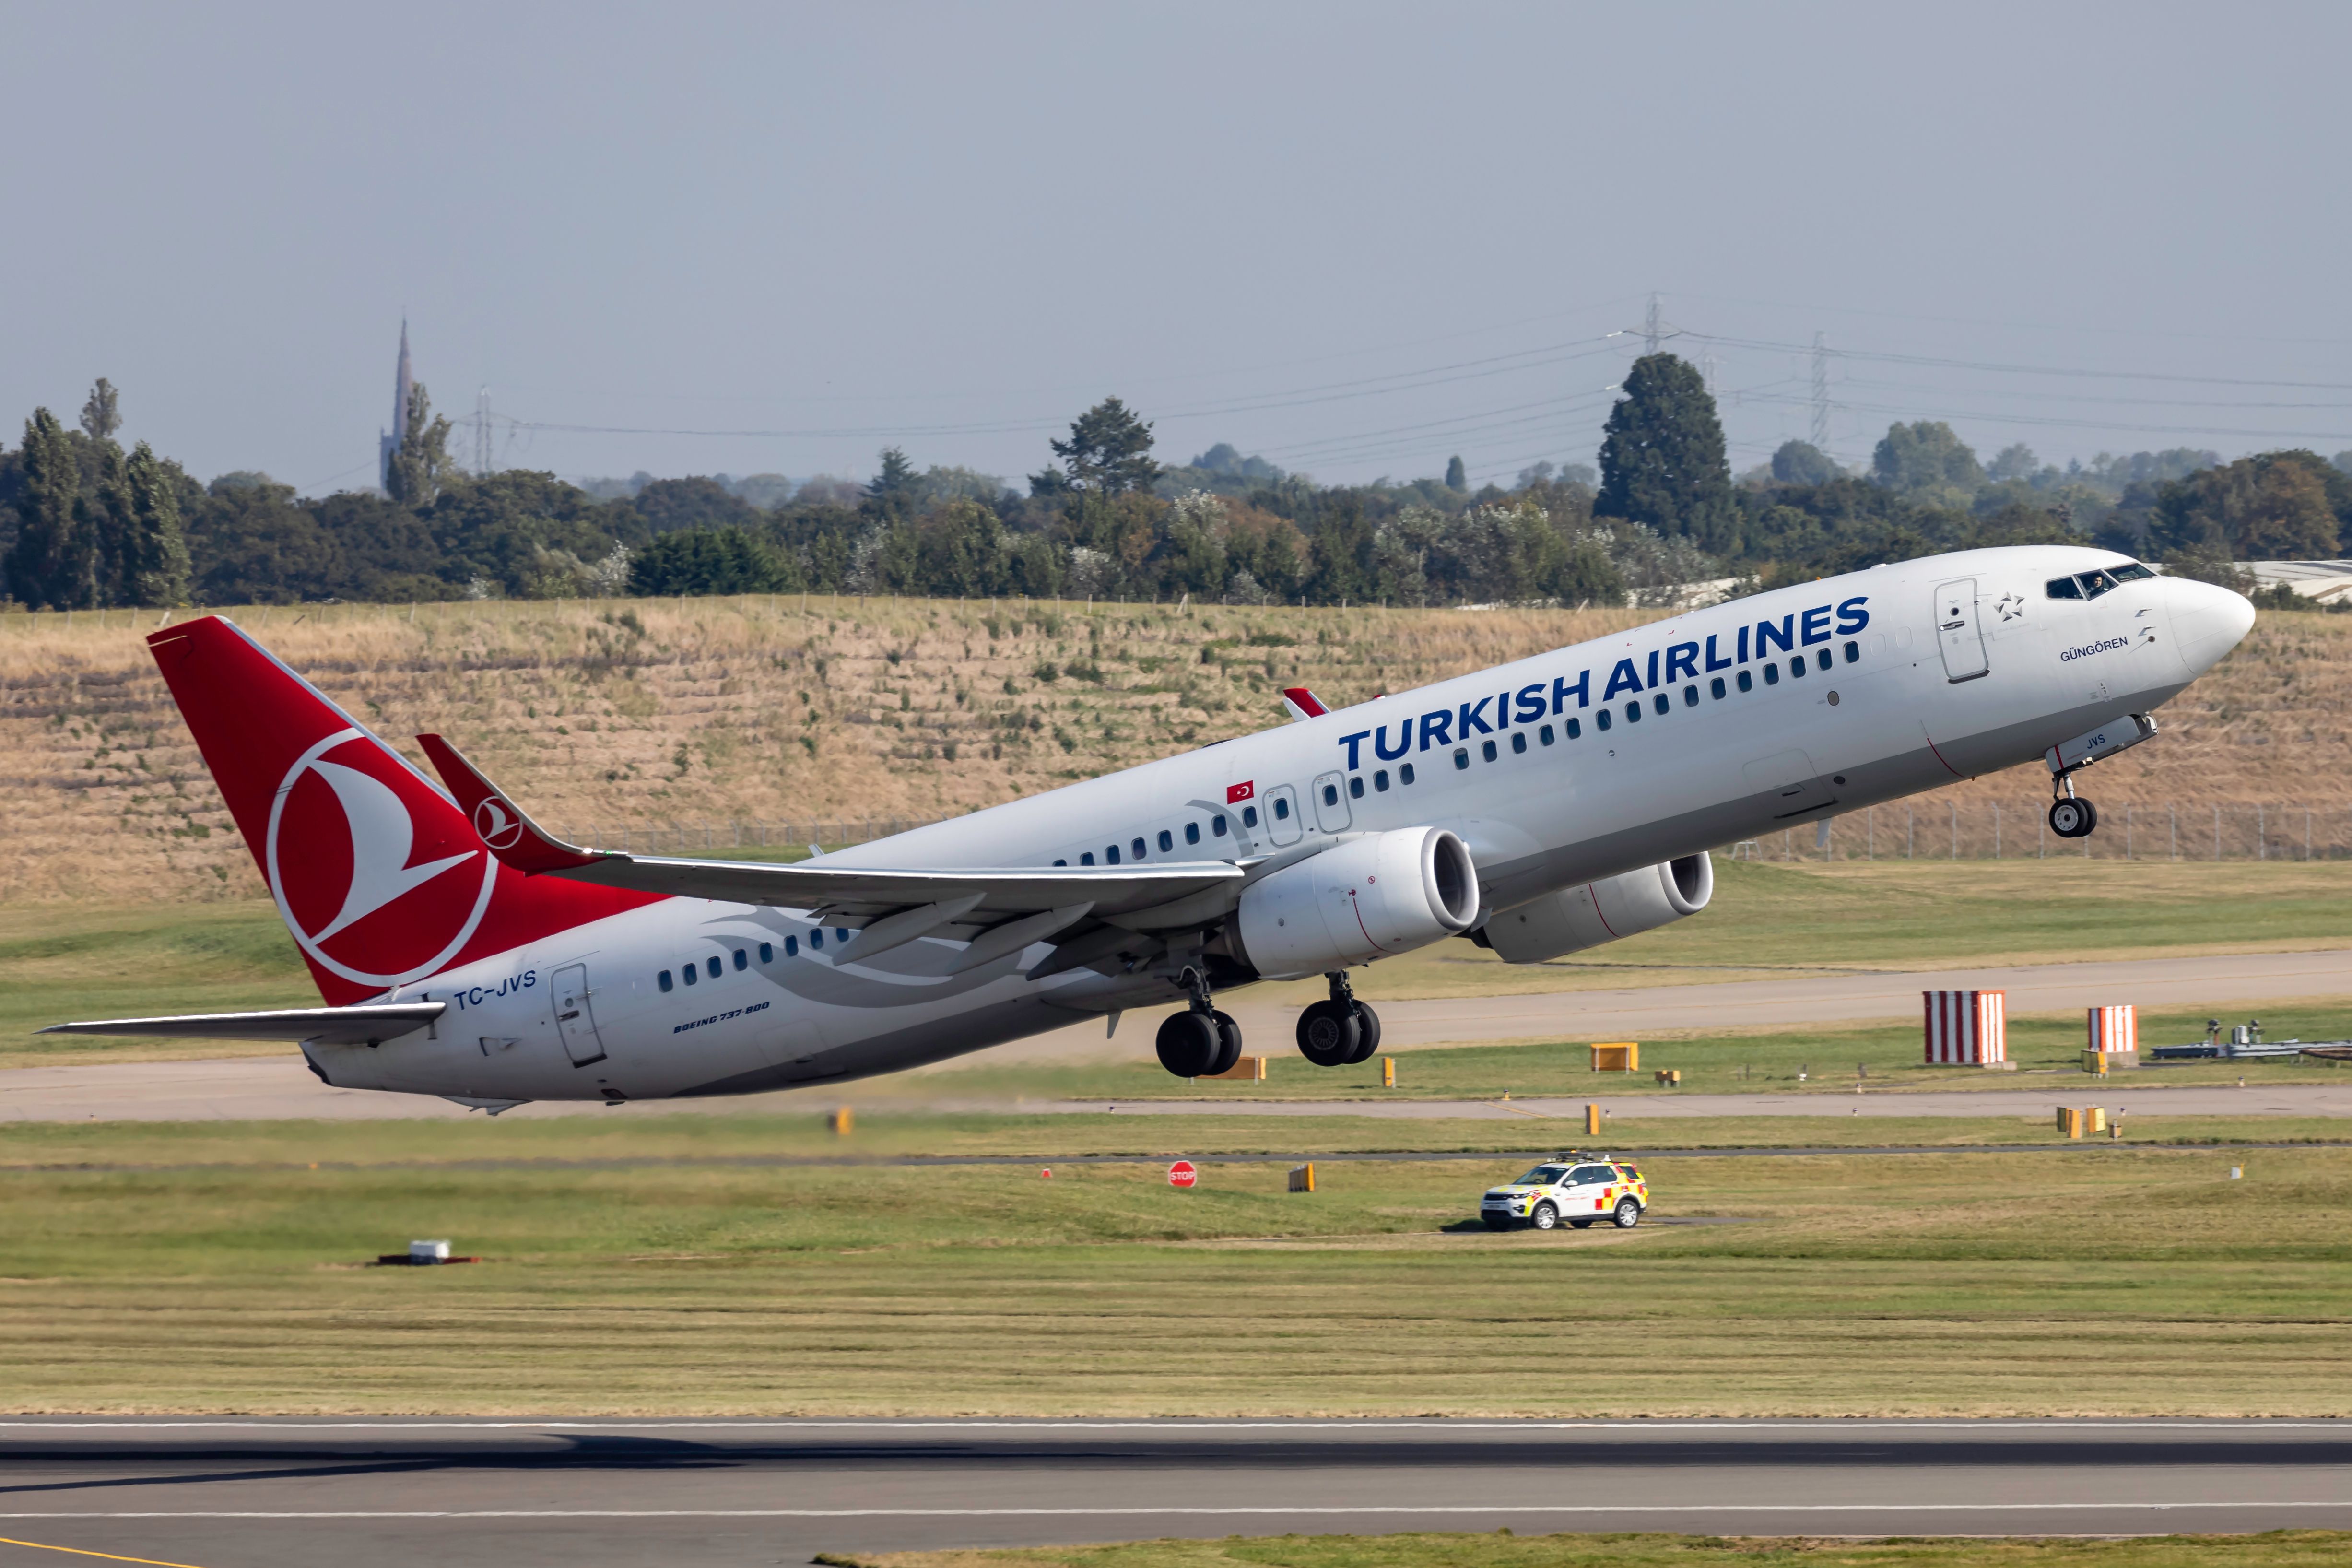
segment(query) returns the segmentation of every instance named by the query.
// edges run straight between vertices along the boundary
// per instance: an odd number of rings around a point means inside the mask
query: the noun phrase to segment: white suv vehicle
[[[1539,1230],[1549,1230],[1564,1222],[1575,1228],[1585,1228],[1604,1217],[1622,1229],[1637,1226],[1649,1201],[1646,1182],[1637,1168],[1629,1163],[1570,1153],[1536,1166],[1511,1184],[1489,1189],[1481,1201],[1481,1216],[1488,1229],[1505,1229],[1522,1220]]]

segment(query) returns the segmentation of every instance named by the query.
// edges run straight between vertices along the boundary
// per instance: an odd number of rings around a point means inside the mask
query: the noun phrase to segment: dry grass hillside
[[[757,820],[805,838],[811,822],[929,816],[967,810],[1281,721],[1279,686],[1305,683],[1336,704],[1412,686],[1652,619],[1643,612],[1234,609],[761,596],[747,599],[335,606],[236,612],[238,620],[354,713],[404,747],[417,730],[446,731],[551,826],[611,839],[624,827]],[[0,821],[0,899],[17,900],[254,897],[259,881],[141,642],[157,616],[0,617],[0,746],[9,808]],[[2352,686],[2352,618],[2267,611],[2245,646],[2165,714],[2167,733],[2095,774],[2103,810],[2130,802],[2315,805],[2352,820],[2352,747],[2344,720]],[[1997,799],[2029,833],[2048,789],[2035,768],[1948,791],[1979,814]]]

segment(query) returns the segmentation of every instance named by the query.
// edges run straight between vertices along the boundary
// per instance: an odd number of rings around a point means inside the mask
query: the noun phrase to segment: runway
[[[706,1565],[803,1563],[815,1552],[1070,1542],[1158,1536],[1494,1530],[1832,1535],[2070,1535],[2352,1528],[2352,1428],[2340,1422],[2046,1421],[755,1421],[682,1422],[52,1420],[0,1421],[0,1536],[208,1568],[365,1568],[425,1561],[453,1568],[691,1562]]]

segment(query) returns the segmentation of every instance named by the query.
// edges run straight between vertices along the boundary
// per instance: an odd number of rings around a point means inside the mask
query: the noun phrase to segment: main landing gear
[[[1330,989],[1329,998],[1306,1007],[1298,1021],[1296,1033],[1301,1053],[1313,1064],[1326,1068],[1362,1063],[1377,1051],[1381,1029],[1376,1013],[1353,996],[1344,971],[1327,974]]]
[[[2053,784],[2057,795],[2048,813],[2049,826],[2059,837],[2071,839],[2087,837],[2096,828],[2098,818],[2094,803],[2075,796],[2069,771],[2057,774]]]
[[[1164,1068],[1174,1076],[1188,1079],[1214,1076],[1233,1069],[1242,1054],[1243,1037],[1237,1023],[1228,1015],[1213,1007],[1206,980],[1196,968],[1186,967],[1178,982],[1192,997],[1189,1009],[1170,1016],[1160,1026],[1156,1037],[1156,1051]]]

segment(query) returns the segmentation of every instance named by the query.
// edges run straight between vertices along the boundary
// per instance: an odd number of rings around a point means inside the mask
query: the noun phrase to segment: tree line
[[[2059,468],[2014,445],[1985,463],[1942,422],[1895,424],[1859,471],[1798,440],[1735,477],[1716,407],[1696,369],[1671,353],[1636,360],[1607,423],[1595,466],[1536,464],[1508,484],[1470,489],[1458,457],[1441,479],[1328,487],[1221,444],[1181,465],[1159,461],[1150,424],[1114,395],[1082,413],[1023,485],[886,449],[870,481],[726,483],[711,477],[574,484],[541,471],[467,474],[449,456],[450,424],[413,387],[404,437],[376,489],[308,498],[265,474],[236,471],[202,483],[142,442],[122,449],[119,394],[101,379],[74,428],[37,408],[16,449],[0,451],[0,570],[9,599],[31,608],[796,592],[1317,604],[1671,603],[1697,583],[1737,593],[1946,550],[1996,543],[2091,542],[2242,587],[2231,561],[2335,556],[2352,521],[2352,456],[2278,450],[2225,463],[2209,450],[2145,452]]]

